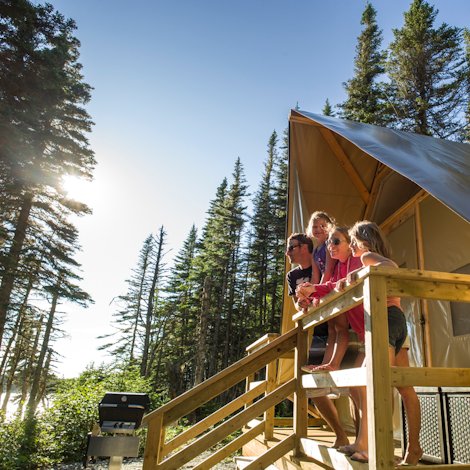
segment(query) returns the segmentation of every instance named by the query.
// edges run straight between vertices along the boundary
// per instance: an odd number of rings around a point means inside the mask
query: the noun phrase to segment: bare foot
[[[368,455],[367,451],[356,451],[355,453],[350,456],[350,459],[357,462],[364,463],[368,463]]]
[[[399,466],[413,466],[417,465],[423,454],[423,450],[421,448],[417,448],[419,449],[413,450],[408,449],[403,459],[400,463]]]
[[[337,449],[345,447],[348,447],[349,443],[349,441],[346,436],[342,438],[337,437],[333,445],[332,444],[332,448]]]
[[[349,445],[345,445],[338,447],[338,451],[344,454],[349,455],[353,455],[357,450],[355,444],[347,444]]]

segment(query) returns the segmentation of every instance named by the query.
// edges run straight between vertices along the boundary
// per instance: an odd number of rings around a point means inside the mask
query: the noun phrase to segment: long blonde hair
[[[379,226],[374,222],[364,220],[355,223],[353,227],[348,231],[351,238],[353,237],[361,244],[363,248],[387,258],[391,258],[391,248],[385,236]]]

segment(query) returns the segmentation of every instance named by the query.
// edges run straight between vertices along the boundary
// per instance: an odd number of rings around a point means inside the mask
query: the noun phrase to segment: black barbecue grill
[[[88,443],[84,463],[86,468],[90,456],[97,457],[110,457],[109,468],[117,469],[121,468],[122,457],[138,457],[139,438],[134,435],[141,423],[144,413],[148,410],[150,403],[148,395],[141,393],[107,392],[99,403],[99,430],[96,430],[88,435]],[[100,434],[105,432],[105,436]]]
[[[140,425],[142,418],[150,403],[148,395],[140,393],[131,393],[107,392],[99,403],[99,420],[101,432],[125,434],[133,433]]]

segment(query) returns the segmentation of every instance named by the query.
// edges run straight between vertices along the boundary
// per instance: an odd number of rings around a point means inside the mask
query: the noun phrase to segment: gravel
[[[122,470],[141,470],[143,465],[143,459],[135,459],[125,458],[122,465]],[[236,465],[232,457],[229,457],[212,468],[219,470],[236,470]],[[207,451],[180,468],[187,470],[194,468],[194,466],[202,461],[213,453],[212,451]],[[83,469],[83,465],[80,463],[75,463],[71,464],[63,464],[46,470],[79,470]],[[92,464],[88,464],[87,469],[92,470],[108,470],[108,459],[104,460],[100,460]]]

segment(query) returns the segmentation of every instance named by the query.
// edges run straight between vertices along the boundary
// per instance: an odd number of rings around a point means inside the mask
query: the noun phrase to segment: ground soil
[[[143,465],[143,459],[124,459],[122,466],[122,470],[141,470]],[[236,466],[232,457],[230,457],[213,467],[215,470],[235,470]],[[185,470],[189,470],[213,453],[212,451],[207,451],[196,458],[181,468]],[[76,463],[72,464],[65,464],[54,467],[49,470],[78,470],[83,469],[83,465],[80,463]],[[108,469],[108,460],[103,460],[96,463],[87,465],[87,469],[92,470],[104,470]]]

